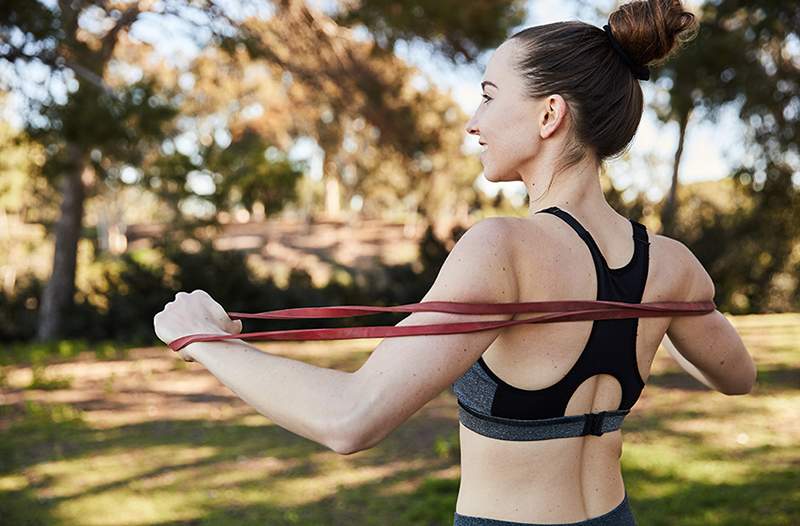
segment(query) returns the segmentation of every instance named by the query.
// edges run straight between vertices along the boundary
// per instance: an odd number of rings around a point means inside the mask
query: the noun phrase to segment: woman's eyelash
[[[489,100],[494,100],[488,96],[484,94],[483,93],[482,98],[484,98],[486,102],[491,101]]]

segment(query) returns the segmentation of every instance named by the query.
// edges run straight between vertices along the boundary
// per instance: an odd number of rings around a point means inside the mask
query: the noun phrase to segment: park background
[[[480,80],[491,51],[521,27],[574,18],[601,26],[616,4],[609,1],[242,1],[168,0],[128,1],[4,0],[0,6],[0,522],[4,524],[451,524],[459,476],[456,408],[453,393],[445,392],[371,450],[344,457],[271,424],[198,365],[179,360],[153,335],[152,318],[177,291],[206,290],[229,311],[250,312],[311,305],[415,303],[421,299],[459,235],[484,216],[528,214],[527,196],[521,183],[491,183],[482,178],[477,141],[463,129],[480,100]],[[698,37],[644,83],[646,110],[633,145],[600,174],[607,199],[618,211],[688,245],[715,280],[717,305],[740,331],[759,368],[758,385],[747,397],[712,393],[661,351],[643,396],[626,421],[623,472],[636,517],[644,525],[787,525],[800,523],[800,314],[800,34],[800,7],[795,2],[687,2],[702,22]],[[345,370],[356,370],[377,343],[374,339],[257,345],[263,350]],[[269,322],[269,329],[361,325],[364,319]],[[375,315],[366,324],[396,324],[397,315]],[[264,324],[245,321],[244,331],[266,330]]]

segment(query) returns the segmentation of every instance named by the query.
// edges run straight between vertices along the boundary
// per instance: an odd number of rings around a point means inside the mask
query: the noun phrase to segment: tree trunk
[[[677,212],[677,201],[678,175],[684,146],[686,130],[692,109],[690,108],[681,113],[679,120],[679,134],[678,143],[674,158],[673,169],[671,184],[664,206],[662,208],[660,221],[662,225],[661,234],[668,236],[673,236],[675,232],[675,227]]]
[[[57,338],[61,335],[63,314],[72,303],[74,294],[78,244],[81,233],[85,193],[82,177],[86,159],[76,144],[68,144],[72,163],[71,169],[63,175],[61,183],[62,199],[60,216],[55,226],[55,249],[51,276],[43,292],[39,314],[36,340],[45,341]]]
[[[329,218],[338,218],[341,214],[341,191],[340,184],[337,178],[334,174],[327,174],[325,177],[325,215]]]

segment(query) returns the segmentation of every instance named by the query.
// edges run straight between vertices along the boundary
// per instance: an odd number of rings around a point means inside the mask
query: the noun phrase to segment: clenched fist
[[[194,334],[236,334],[242,331],[242,320],[232,320],[227,314],[224,308],[212,298],[207,292],[198,289],[188,293],[182,291],[177,293],[174,300],[166,304],[163,309],[155,315],[154,320],[155,333],[160,340],[167,344],[183,336]],[[186,361],[195,361],[190,354],[191,345],[187,345],[178,351],[179,355]]]

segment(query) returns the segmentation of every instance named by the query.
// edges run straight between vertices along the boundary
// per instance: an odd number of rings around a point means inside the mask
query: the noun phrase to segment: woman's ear
[[[544,100],[544,106],[539,120],[540,128],[540,138],[546,139],[556,132],[560,126],[565,116],[566,110],[566,104],[562,96],[556,94],[547,96]]]

